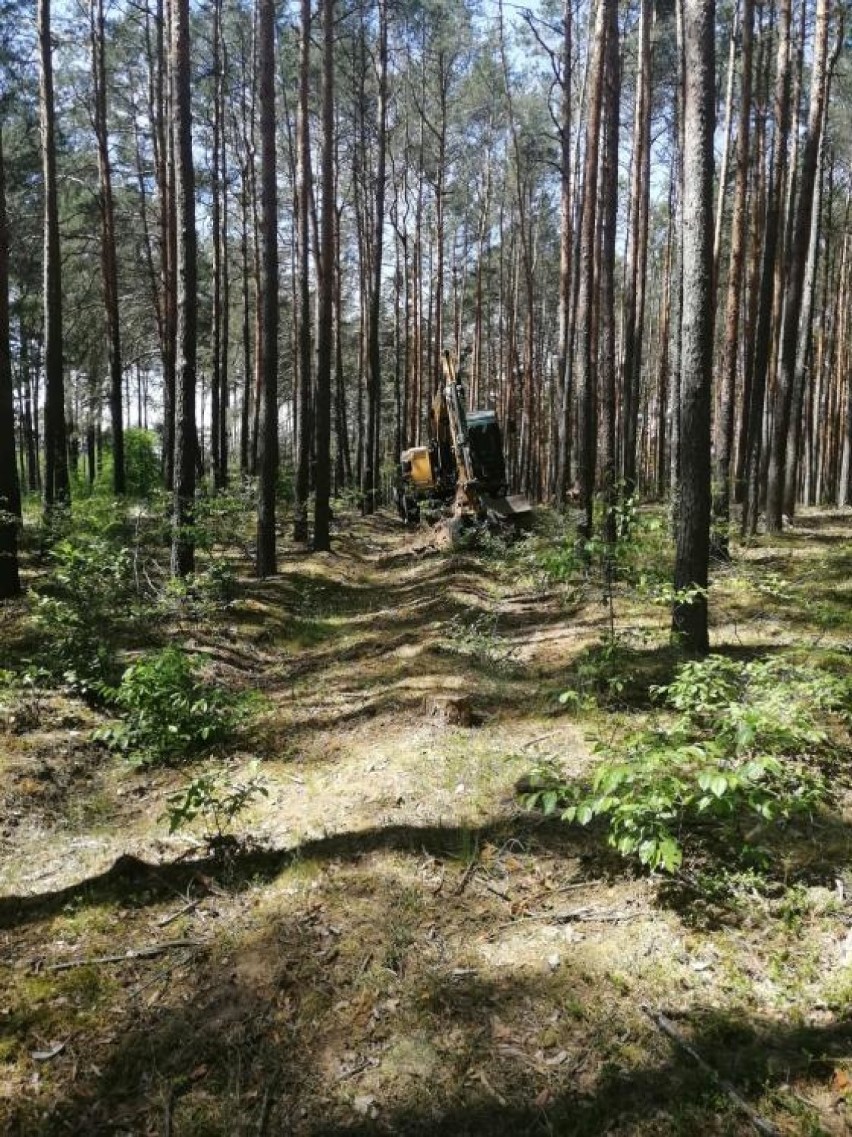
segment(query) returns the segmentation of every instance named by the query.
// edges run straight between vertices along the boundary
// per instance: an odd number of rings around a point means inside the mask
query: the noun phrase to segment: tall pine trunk
[[[172,563],[172,574],[183,578],[194,571],[195,545],[193,532],[196,479],[197,443],[195,409],[197,346],[197,243],[195,224],[195,194],[191,123],[191,92],[189,0],[171,0],[171,18],[170,66],[173,96],[173,128],[176,250],[176,344],[175,433]]]
[[[102,282],[110,377],[109,394],[112,435],[113,474],[113,490],[116,495],[123,495],[126,489],[122,387],[122,357],[115,219],[109,146],[107,109],[107,77],[105,57],[105,24],[103,0],[92,0],[90,7],[90,30],[94,107],[93,119],[97,144],[99,175],[99,207],[101,218],[101,248]]]
[[[681,344],[681,440],[679,498],[676,526],[676,552],[672,630],[687,651],[704,654],[709,650],[707,598],[711,493],[710,432],[713,349],[713,140],[715,124],[714,0],[684,0],[684,109],[683,298]]]
[[[38,0],[38,28],[41,66],[40,79],[40,108],[42,161],[44,184],[44,287],[43,293],[45,390],[44,433],[45,468],[44,489],[45,512],[49,514],[55,504],[70,504],[70,493],[66,434],[63,359],[62,273],[58,205],[51,21],[50,0]]]
[[[9,315],[9,239],[6,210],[5,175],[2,142],[2,131],[0,131],[0,601],[19,595],[20,589],[17,542],[21,503],[15,452],[14,412]]]
[[[737,136],[735,185],[731,224],[729,272],[728,276],[723,351],[719,383],[718,412],[715,435],[715,492],[713,502],[713,543],[715,555],[728,560],[731,492],[731,469],[735,419],[735,398],[740,316],[742,305],[746,245],[748,180],[749,168],[752,74],[753,21],[753,0],[743,0],[741,57],[742,71]]]
[[[334,338],[335,244],[336,213],[334,167],[335,145],[334,104],[334,33],[335,11],[334,0],[323,0],[321,9],[323,34],[322,81],[321,229],[320,236],[320,281],[315,425],[316,453],[314,549],[325,551],[330,549],[331,429],[331,387]]]
[[[260,137],[261,145],[261,259],[262,277],[261,298],[263,310],[262,387],[260,393],[260,421],[258,435],[259,475],[257,525],[257,576],[264,577],[276,573],[276,489],[278,470],[278,272],[275,85],[275,0],[258,0]]]

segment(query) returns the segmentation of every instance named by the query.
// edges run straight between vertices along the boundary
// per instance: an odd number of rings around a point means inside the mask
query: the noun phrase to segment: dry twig
[[[756,1112],[740,1094],[733,1085],[719,1075],[716,1071],[682,1035],[668,1018],[660,1012],[643,1003],[641,1008],[659,1030],[689,1055],[748,1117],[755,1128],[763,1137],[778,1137],[779,1132],[775,1126]]]
[[[106,964],[130,961],[137,959],[154,957],[174,949],[190,947],[197,948],[203,948],[207,946],[205,941],[182,939],[153,945],[137,949],[129,949],[126,953],[97,957],[92,957],[65,961],[41,967],[40,970],[48,972],[58,972],[86,966],[98,966]]]

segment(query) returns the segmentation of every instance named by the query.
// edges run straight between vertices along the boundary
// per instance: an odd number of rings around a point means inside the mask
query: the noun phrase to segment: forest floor
[[[336,524],[333,553],[312,556],[282,541],[279,574],[259,583],[239,560],[236,597],[218,612],[173,620],[168,636],[204,657],[210,674],[233,690],[261,692],[261,708],[233,745],[190,768],[225,767],[235,782],[257,769],[268,791],[237,818],[236,841],[215,857],[193,829],[170,835],[163,816],[167,796],[185,783],[187,771],[135,768],[90,737],[103,716],[82,700],[39,688],[7,700],[0,722],[0,1129],[11,1134],[241,1135],[446,1134],[840,1134],[852,1131],[852,850],[844,809],[791,837],[769,889],[743,878],[723,902],[631,867],[608,849],[602,834],[522,809],[515,784],[544,760],[572,779],[592,768],[599,740],[617,738],[648,713],[648,687],[673,675],[667,611],[618,594],[611,628],[599,585],[546,581],[516,552],[509,570],[490,548],[441,552],[385,514],[367,520],[344,515]],[[786,649],[852,648],[852,515],[805,513],[788,535],[743,548],[710,589],[713,648],[740,658]],[[610,700],[579,708],[560,705],[559,693],[594,680],[603,637],[615,627],[625,666]],[[4,665],[32,650],[26,598],[0,610]]]

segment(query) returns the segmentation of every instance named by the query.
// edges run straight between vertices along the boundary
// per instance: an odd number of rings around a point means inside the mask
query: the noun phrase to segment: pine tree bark
[[[817,0],[816,26],[808,126],[803,148],[790,254],[785,261],[783,323],[775,409],[772,426],[766,506],[766,531],[777,533],[782,530],[787,442],[795,380],[796,364],[809,244],[811,236],[813,209],[828,73],[828,0]]]
[[[310,143],[308,118],[309,110],[311,10],[310,0],[301,0],[301,19],[299,61],[299,85],[296,206],[297,215],[299,271],[299,323],[298,390],[296,426],[296,469],[294,501],[294,541],[308,542],[308,504],[311,444],[311,341],[309,194],[310,190]]]
[[[369,514],[375,510],[379,488],[378,454],[380,441],[382,385],[380,339],[382,264],[386,189],[388,33],[386,0],[378,0],[379,33],[378,52],[378,108],[375,199],[372,223],[372,241],[369,290],[365,435],[363,465],[362,506],[364,513]]]
[[[713,140],[715,125],[714,0],[684,0],[684,121],[683,294],[681,346],[681,442],[679,502],[676,526],[675,599],[672,616],[672,632],[687,651],[704,655],[709,649],[707,600],[711,482],[710,457],[710,427],[713,348]]]
[[[330,550],[331,430],[331,403],[332,357],[334,342],[335,244],[336,215],[334,165],[335,151],[334,31],[335,15],[334,0],[323,0],[321,8],[323,37],[322,74],[322,117],[320,271],[315,429],[316,449],[314,548],[319,551]],[[378,334],[376,330],[376,361],[378,365]],[[380,168],[380,186],[383,187],[384,177]]]
[[[171,0],[170,72],[173,95],[173,129],[176,253],[176,334],[175,441],[173,507],[172,574],[183,578],[195,570],[195,542],[193,531],[197,452],[198,448],[195,409],[197,349],[197,240],[195,224],[195,184],[192,147],[189,0]]]
[[[276,166],[275,51],[275,0],[258,0],[260,140],[261,146],[261,297],[263,310],[262,387],[260,394],[260,419],[258,435],[258,465],[259,469],[256,574],[262,578],[276,573],[276,493],[278,469],[278,224]]]
[[[19,595],[21,590],[18,559],[18,528],[21,515],[21,502],[15,451],[14,406],[11,357],[9,308],[9,238],[6,209],[5,170],[3,155],[2,130],[0,130],[0,601]]]
[[[573,10],[570,0],[566,0],[563,7],[562,52],[560,69],[561,95],[559,126],[560,159],[560,245],[557,368],[556,387],[555,428],[552,434],[555,451],[552,460],[555,475],[551,493],[558,508],[566,501],[570,472],[571,390],[570,353],[570,326],[573,268],[573,217],[571,132],[572,116]]]
[[[103,0],[92,0],[90,7],[90,35],[94,106],[93,117],[98,156],[99,178],[99,207],[101,218],[101,255],[103,296],[107,338],[110,379],[109,384],[113,466],[113,492],[120,497],[126,490],[122,386],[122,355],[115,217],[109,149],[105,27]]]
[[[732,456],[735,419],[735,399],[740,313],[742,308],[747,226],[747,202],[749,170],[754,0],[743,0],[741,56],[742,68],[737,134],[735,186],[731,220],[730,255],[727,289],[723,352],[719,383],[718,416],[715,433],[715,491],[713,503],[713,552],[722,560],[730,559],[729,542]],[[714,243],[714,265],[717,256]]]
[[[598,176],[606,30],[609,18],[608,9],[616,0],[598,0],[588,84],[589,97],[586,130],[585,172],[583,186],[578,265],[578,286],[575,331],[576,356],[574,374],[577,405],[577,481],[579,512],[577,531],[581,541],[592,535],[596,460],[596,409],[594,313],[595,255],[597,224]]]
[[[760,478],[767,382],[770,363],[776,263],[780,232],[790,121],[790,77],[789,54],[791,15],[791,0],[780,0],[774,112],[775,120],[771,182],[767,196],[757,322],[754,350],[754,363],[748,419],[746,466],[747,485],[742,526],[744,535],[756,533],[760,503]]]
[[[639,394],[642,360],[642,334],[644,319],[647,259],[650,188],[651,105],[651,26],[653,18],[653,0],[642,0],[639,31],[639,50],[630,198],[630,230],[629,253],[625,285],[623,365],[623,453],[622,464],[625,496],[629,498],[636,492],[637,432],[639,409]]]
[[[599,377],[601,417],[600,431],[601,449],[600,463],[604,511],[603,534],[605,542],[612,549],[616,539],[617,464],[616,449],[616,346],[615,323],[615,265],[618,194],[618,150],[621,78],[617,4],[608,7],[604,64],[603,153],[601,187],[600,328],[600,354]]]
[[[50,0],[38,0],[38,31],[40,50],[40,110],[42,161],[44,184],[44,356],[45,378],[44,442],[45,462],[44,497],[45,511],[48,515],[56,504],[70,504],[70,492],[65,415],[63,344],[62,276],[57,184],[53,68]]]

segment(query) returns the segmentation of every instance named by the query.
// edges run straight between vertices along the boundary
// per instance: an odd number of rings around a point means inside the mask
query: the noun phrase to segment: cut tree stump
[[[427,716],[447,725],[469,727],[473,725],[473,713],[469,697],[442,694],[427,696],[424,701],[424,709]]]

